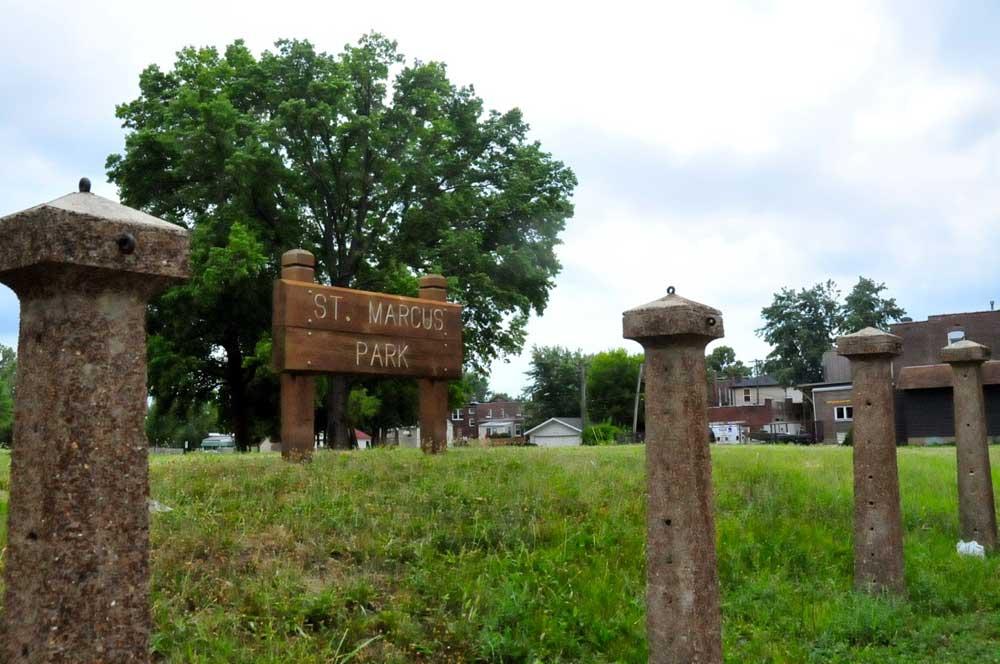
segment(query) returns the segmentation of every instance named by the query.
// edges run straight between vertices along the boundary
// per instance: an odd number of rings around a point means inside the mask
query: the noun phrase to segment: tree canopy
[[[852,333],[865,327],[888,328],[889,324],[906,314],[894,299],[880,296],[887,286],[861,276],[842,304],[838,286],[831,280],[797,291],[785,287],[775,294],[772,303],[760,312],[765,324],[756,332],[773,347],[765,362],[765,370],[784,385],[823,381],[822,358],[824,352],[830,350],[837,335]]]
[[[735,351],[732,347],[725,345],[721,345],[714,348],[706,357],[706,368],[712,375],[721,378],[742,378],[751,375],[751,369],[745,365],[742,361],[737,359]]]
[[[884,283],[878,283],[862,276],[855,285],[847,296],[841,310],[841,334],[849,334],[867,327],[872,327],[883,330],[887,330],[890,323],[900,320],[906,313],[896,302],[895,298],[883,298],[880,293],[888,289]]]
[[[533,346],[531,352],[530,368],[526,373],[528,380],[523,397],[525,401],[525,426],[529,428],[551,417],[581,417],[580,403],[581,395],[581,368],[585,359],[580,350],[573,351],[559,346]]]
[[[437,272],[448,275],[450,298],[465,305],[463,322],[467,365],[481,369],[501,355],[521,350],[529,313],[544,311],[559,265],[553,249],[573,209],[570,198],[577,181],[571,171],[528,138],[528,127],[519,110],[487,111],[473,88],[453,85],[443,63],[406,60],[393,41],[372,33],[337,54],[320,53],[307,41],[281,41],[257,57],[239,40],[220,52],[213,48],[184,48],[169,71],[150,65],[139,77],[140,96],[116,109],[127,132],[124,152],[108,157],[108,173],[125,203],[193,229],[192,283],[166,293],[153,307],[150,380],[159,397],[187,399],[207,393],[224,396],[220,415],[234,425],[238,443],[245,446],[255,425],[251,419],[273,420],[274,379],[268,373],[263,351],[269,347],[269,283],[278,273],[280,253],[299,246],[316,254],[318,282],[415,296],[419,274]],[[228,257],[238,277],[209,273]],[[346,419],[347,391],[341,384],[339,392],[342,419]]]
[[[822,381],[822,354],[832,347],[834,336],[840,327],[839,291],[832,280],[796,291],[785,287],[775,294],[771,305],[763,309],[761,315],[765,324],[756,332],[773,347],[765,362],[766,371],[783,385]]]
[[[623,347],[597,353],[589,359],[586,376],[587,382],[587,409],[590,422],[606,422],[631,429],[635,405],[635,396],[640,367],[644,359],[642,354],[630,355]]]

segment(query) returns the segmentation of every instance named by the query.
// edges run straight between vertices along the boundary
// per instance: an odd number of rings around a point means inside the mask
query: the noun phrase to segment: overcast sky
[[[755,335],[761,309],[781,286],[802,287],[831,277],[846,291],[861,274],[883,282],[916,320],[934,313],[988,309],[990,299],[1000,300],[1000,39],[1000,10],[994,2],[936,3],[936,9],[916,8],[927,3],[827,2],[658,3],[436,2],[121,2],[0,2],[0,216],[74,191],[80,175],[93,179],[95,193],[116,198],[102,168],[108,154],[122,150],[124,134],[113,114],[116,104],[136,97],[138,73],[152,62],[168,68],[183,45],[225,45],[240,37],[259,52],[280,38],[307,38],[324,50],[336,51],[372,29],[393,37],[407,57],[446,62],[453,82],[473,85],[491,109],[521,108],[542,146],[573,168],[581,182],[575,194],[576,216],[569,221],[558,251],[563,267],[544,317],[531,319],[526,354],[495,365],[492,388],[519,394],[530,345],[558,344],[591,352],[619,346],[640,348],[621,339],[621,311],[661,296],[671,284],[680,294],[723,310],[726,339],[744,362],[763,357],[769,349]],[[0,344],[16,343],[19,304],[11,292],[0,286]]]

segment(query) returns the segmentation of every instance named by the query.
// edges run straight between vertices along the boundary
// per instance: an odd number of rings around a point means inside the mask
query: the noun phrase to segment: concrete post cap
[[[0,218],[0,280],[9,283],[16,281],[18,274],[43,265],[46,271],[61,265],[79,268],[93,268],[184,280],[188,275],[188,232],[184,228],[86,191],[79,191],[40,205]]]
[[[966,362],[981,363],[990,359],[991,355],[991,349],[987,346],[975,342],[970,340],[962,340],[948,345],[941,350],[940,355],[942,363],[961,363]]]
[[[434,288],[447,289],[447,279],[443,276],[439,274],[428,274],[419,278],[419,288]]]
[[[315,267],[315,257],[311,252],[301,249],[294,249],[282,253],[281,262],[282,267],[298,266],[311,267]]]
[[[872,355],[899,355],[902,351],[902,339],[895,335],[887,333],[872,327],[867,327],[855,333],[838,337],[836,344],[838,354],[848,357]]]
[[[652,338],[682,336],[699,336],[710,340],[724,337],[724,330],[721,312],[706,305],[676,295],[671,288],[667,296],[623,312],[623,338],[639,341]]]

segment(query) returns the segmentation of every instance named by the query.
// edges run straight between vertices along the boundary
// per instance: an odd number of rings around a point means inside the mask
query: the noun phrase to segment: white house
[[[582,418],[553,417],[525,432],[525,435],[530,443],[542,447],[578,446],[582,444],[582,437],[583,423]]]
[[[800,389],[792,387],[785,387],[769,375],[763,375],[741,379],[734,382],[730,388],[729,403],[736,406],[751,406],[764,405],[769,398],[774,404],[784,404],[786,399],[790,399],[792,403],[799,404],[803,402],[803,395]]]

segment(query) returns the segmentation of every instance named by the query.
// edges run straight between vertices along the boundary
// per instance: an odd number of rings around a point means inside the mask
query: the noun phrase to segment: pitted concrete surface
[[[109,201],[113,220],[91,216],[109,207],[90,194],[82,194],[0,219],[0,280],[12,287],[21,300],[21,315],[10,492],[4,611],[0,632],[0,650],[6,663],[146,662],[151,624],[149,601],[147,442],[144,433],[146,402],[145,314],[148,297],[187,273],[187,232],[160,220],[152,223]]]
[[[990,348],[974,342],[964,340],[946,347],[941,351],[942,361],[951,364],[953,375],[953,400],[956,444],[960,531],[962,541],[976,541],[988,551],[995,551],[997,546],[997,527],[987,435],[986,417],[982,379],[982,365],[990,356]]]
[[[722,663],[721,616],[716,551],[705,379],[705,346],[711,340],[722,336],[722,320],[719,311],[672,294],[665,298],[624,313],[623,336],[639,341],[645,349],[646,381],[647,551],[647,630],[650,662],[655,664]]]
[[[840,337],[837,341],[838,352],[850,358],[853,383],[854,443],[853,453],[854,481],[854,582],[857,589],[876,594],[887,592],[905,594],[902,526],[895,437],[894,395],[891,373],[891,358],[900,352],[901,342],[899,337],[868,328],[858,333]]]

